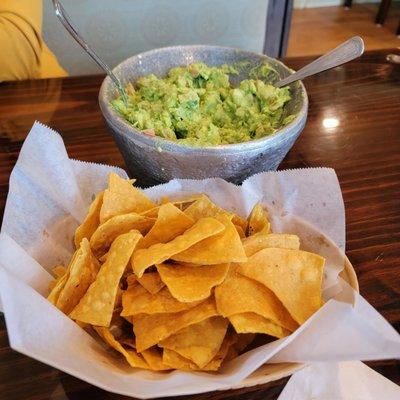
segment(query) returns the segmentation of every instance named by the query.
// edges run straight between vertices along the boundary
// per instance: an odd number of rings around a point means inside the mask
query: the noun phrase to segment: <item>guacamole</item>
[[[229,74],[238,74],[236,67],[225,65],[214,67],[198,62],[185,67],[172,68],[166,77],[161,79],[152,74],[142,77],[135,82],[135,88],[129,83],[126,88],[128,95],[128,102],[126,106],[121,98],[114,99],[111,103],[115,110],[137,129],[148,135],[161,137],[191,146],[213,146],[243,142],[264,137],[271,134],[294,118],[292,116],[283,118],[284,105],[291,99],[289,87],[277,88],[259,79],[247,79],[240,82],[239,86],[234,87],[230,84]],[[266,65],[268,72],[272,69]]]

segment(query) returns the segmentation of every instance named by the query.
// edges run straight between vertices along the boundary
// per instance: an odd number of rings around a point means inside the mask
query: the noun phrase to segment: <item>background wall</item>
[[[264,40],[268,0],[112,0],[63,0],[63,5],[78,29],[96,51],[112,68],[124,59],[132,55],[154,48],[178,44],[207,44],[233,46],[262,53]],[[44,11],[43,32],[46,42],[58,58],[60,62],[70,75],[79,75],[100,72],[99,68],[74,41],[54,15],[51,0],[44,0]]]

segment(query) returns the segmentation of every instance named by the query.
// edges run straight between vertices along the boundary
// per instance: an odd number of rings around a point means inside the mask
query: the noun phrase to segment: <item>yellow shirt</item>
[[[66,76],[67,74],[64,69],[60,66],[56,58],[45,44],[41,35],[42,27],[42,0],[0,0],[0,81],[33,79],[38,78],[45,78]]]

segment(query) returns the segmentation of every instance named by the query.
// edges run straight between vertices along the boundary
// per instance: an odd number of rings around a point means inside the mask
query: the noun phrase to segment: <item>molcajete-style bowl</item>
[[[102,84],[99,95],[100,107],[106,122],[123,156],[130,173],[143,185],[150,185],[169,181],[174,178],[187,178],[200,179],[218,177],[238,184],[251,175],[259,172],[276,169],[292,146],[304,127],[307,118],[308,104],[307,94],[303,84],[299,81],[291,85],[292,98],[285,106],[284,115],[295,115],[294,120],[271,135],[263,138],[246,142],[212,147],[192,147],[159,137],[152,137],[138,131],[113,109],[110,103],[118,94],[110,78],[106,77]],[[212,66],[241,63],[244,67],[240,69],[239,75],[230,77],[232,85],[236,85],[244,79],[248,79],[250,71],[265,63],[270,63],[282,78],[293,72],[281,62],[263,55],[232,48],[212,46],[194,45],[196,46],[177,46],[158,49],[133,56],[124,61],[115,68],[114,72],[121,80],[124,85],[130,82],[134,83],[139,77],[153,73],[161,78],[173,67],[186,65],[200,61]]]

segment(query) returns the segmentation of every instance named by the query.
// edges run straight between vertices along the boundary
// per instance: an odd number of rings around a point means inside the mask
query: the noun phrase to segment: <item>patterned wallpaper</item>
[[[179,44],[207,44],[231,46],[258,52],[262,51],[264,39],[268,0],[97,0],[63,0],[62,3],[78,29],[103,59],[112,67],[132,55],[154,48]],[[78,75],[95,73],[101,71],[97,66],[72,39],[54,15],[51,0],[44,0],[44,15],[43,28],[44,38],[63,66],[72,75]]]

